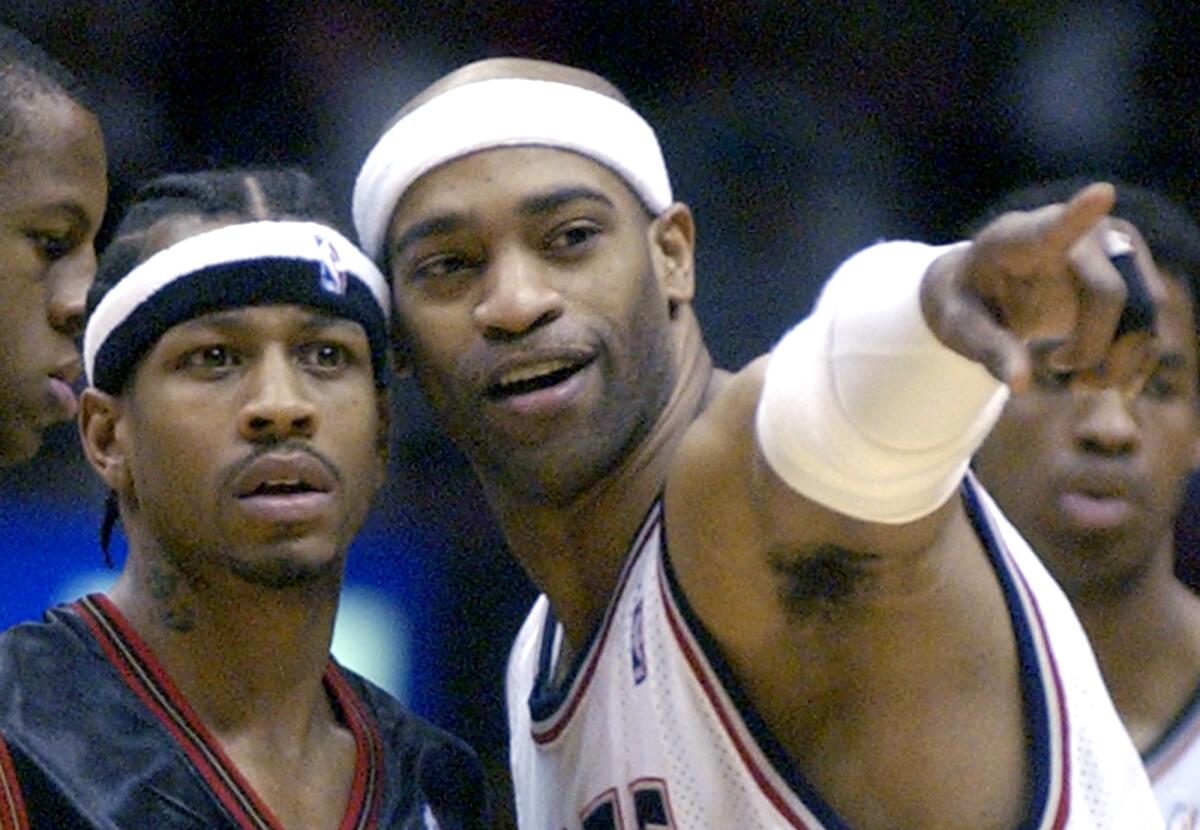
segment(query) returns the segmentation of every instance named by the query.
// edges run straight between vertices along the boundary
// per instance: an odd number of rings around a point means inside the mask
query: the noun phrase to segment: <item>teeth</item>
[[[570,361],[559,359],[525,366],[507,373],[500,378],[499,385],[505,386],[537,378],[568,367],[572,365]]]

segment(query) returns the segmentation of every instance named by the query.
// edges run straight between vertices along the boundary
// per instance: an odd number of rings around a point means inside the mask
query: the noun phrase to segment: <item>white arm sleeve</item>
[[[944,503],[958,486],[971,457],[998,418],[1009,391],[982,367],[942,345],[928,328],[920,308],[919,289],[927,268],[948,249],[911,242],[890,242],[871,247],[850,258],[831,277],[810,316],[786,334],[771,353],[756,416],[756,431],[760,449],[772,470],[795,491],[837,512],[875,523],[903,523],[928,515]]]

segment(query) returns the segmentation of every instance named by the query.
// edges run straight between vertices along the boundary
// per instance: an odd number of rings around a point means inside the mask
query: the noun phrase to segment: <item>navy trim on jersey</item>
[[[529,699],[533,739],[538,744],[549,744],[565,729],[586,690],[603,650],[619,600],[635,564],[643,548],[646,537],[661,520],[661,496],[650,505],[635,537],[603,617],[574,657],[569,671],[561,684],[554,684],[553,643],[558,625],[552,609],[548,606],[539,652],[539,664]]]
[[[69,606],[84,622],[117,672],[171,735],[234,822],[247,830],[282,830],[282,825],[228,758],[154,656],[113,603],[102,594],[90,594]],[[338,826],[340,830],[367,830],[376,824],[380,794],[381,739],[362,702],[331,659],[322,680],[337,718],[353,733],[356,749],[355,769],[346,810]]]
[[[1170,724],[1162,734],[1142,755],[1148,773],[1153,782],[1164,775],[1179,758],[1195,742],[1200,739],[1200,685],[1193,692],[1187,703],[1173,719]]]
[[[1032,744],[1028,756],[1034,794],[1028,817],[1018,830],[1036,830],[1046,826],[1046,819],[1053,818],[1050,828],[1058,828],[1064,825],[1069,811],[1069,749],[1068,722],[1061,681],[1039,608],[1016,564],[1005,551],[998,532],[988,520],[975,490],[978,485],[968,476],[961,488],[968,517],[982,543],[1002,588],[1017,647],[1026,728]],[[1053,718],[1047,705],[1058,707],[1061,744],[1056,751]],[[1044,645],[1049,678],[1044,676],[1037,644],[1039,638]],[[1028,598],[1030,609],[1025,613],[1018,613],[1023,606],[1022,593]],[[1057,785],[1059,792],[1055,792],[1055,763],[1061,763]]]
[[[1038,830],[1064,827],[1069,807],[1067,721],[1060,680],[1039,611],[1014,563],[1006,554],[996,531],[989,525],[972,487],[964,482],[963,497],[967,511],[1001,586],[1016,644],[1026,727],[1031,739],[1028,761],[1034,792],[1028,816],[1017,830]],[[687,629],[675,634],[723,722],[720,700],[707,687],[703,666],[696,666],[685,637],[689,634],[703,652],[701,657],[715,675],[758,748],[785,783],[826,830],[850,830],[849,826],[808,782],[752,704],[730,664],[724,658],[718,643],[693,611],[677,581],[670,563],[667,533],[664,526],[660,564],[664,579],[664,602],[669,613],[675,606]],[[730,734],[754,778],[764,787],[764,795],[799,828],[809,827],[780,796],[766,789],[771,786],[731,729]],[[1049,706],[1058,708],[1062,743],[1056,748]],[[1054,689],[1048,686],[1037,644],[1039,640],[1045,643],[1047,668]],[[1027,594],[1031,608],[1026,612],[1021,593]],[[1020,578],[1024,592],[1015,583]],[[1036,623],[1040,637],[1032,629]]]

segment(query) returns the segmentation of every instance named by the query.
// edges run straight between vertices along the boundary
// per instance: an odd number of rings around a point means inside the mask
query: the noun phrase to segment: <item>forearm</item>
[[[904,523],[932,513],[954,492],[974,452],[998,417],[1007,397],[1007,388],[977,365],[944,346],[927,327],[920,308],[920,282],[930,263],[948,249],[905,242],[879,244],[851,258],[831,277],[812,315],[782,338],[770,357],[756,418],[759,448],[775,474],[800,494],[835,511],[874,523]]]

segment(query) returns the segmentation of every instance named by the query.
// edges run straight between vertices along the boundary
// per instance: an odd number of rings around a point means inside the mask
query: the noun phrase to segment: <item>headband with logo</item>
[[[369,153],[357,178],[353,195],[353,217],[362,248],[373,259],[381,262],[384,242],[392,214],[405,191],[424,174],[441,165],[474,152],[501,147],[540,146],[568,150],[593,159],[619,175],[652,213],[662,213],[673,201],[667,168],[653,128],[631,108],[608,96],[566,83],[518,78],[500,78],[474,82],[448,90],[408,113],[387,130]]]
[[[377,268],[345,237],[323,224],[295,221],[258,221],[220,227],[185,239],[157,253],[133,269],[106,293],[89,316],[84,335],[83,356],[88,383],[104,391],[117,394],[137,362],[170,327],[208,313],[246,306],[277,304],[300,304],[361,324],[368,336],[376,384],[387,383],[389,288]]]

